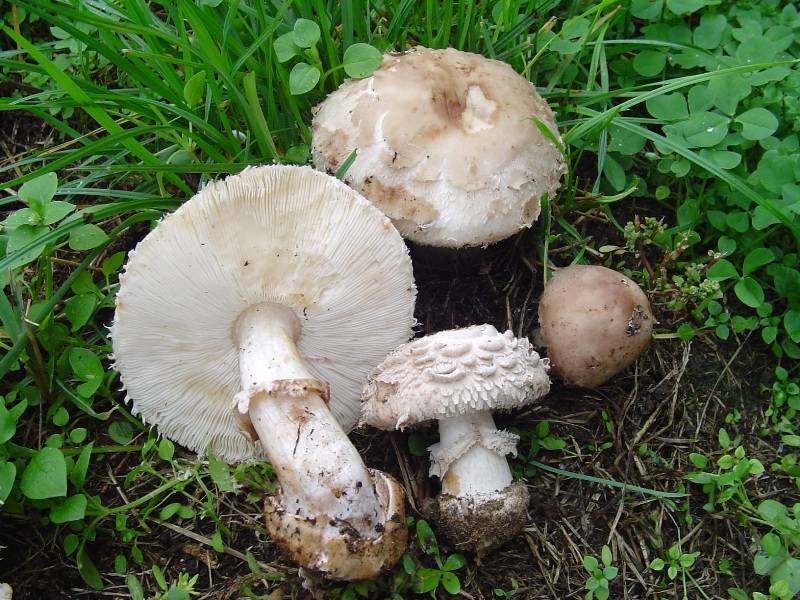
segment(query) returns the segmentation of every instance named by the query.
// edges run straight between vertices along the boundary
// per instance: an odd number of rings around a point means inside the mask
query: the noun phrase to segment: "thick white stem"
[[[290,513],[310,517],[325,515],[333,519],[346,521],[362,535],[374,537],[376,533],[375,525],[384,521],[370,476],[359,455],[328,408],[323,398],[325,394],[306,367],[297,349],[296,341],[300,331],[300,323],[293,311],[278,304],[262,304],[250,308],[239,317],[236,328],[242,389],[249,399],[249,414],[252,424],[281,484],[285,508]]]
[[[505,455],[489,449],[479,443],[475,443],[467,450],[453,461],[442,477],[442,493],[460,497],[492,493],[506,488],[513,480]],[[445,454],[448,448],[456,448],[466,439],[474,440],[489,439],[498,433],[490,411],[482,411],[461,416],[439,419],[440,440],[438,445]]]

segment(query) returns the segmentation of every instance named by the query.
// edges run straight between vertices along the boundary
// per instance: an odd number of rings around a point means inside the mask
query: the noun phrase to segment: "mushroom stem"
[[[431,453],[431,474],[442,477],[442,493],[458,497],[495,493],[506,488],[512,481],[512,475],[505,455],[509,453],[516,454],[516,436],[504,431],[498,431],[490,411],[486,410],[459,416],[439,419],[440,442],[430,447]]]
[[[328,408],[326,386],[314,378],[301,357],[297,347],[301,326],[295,312],[279,304],[265,303],[248,308],[238,319],[235,332],[239,349],[239,361],[242,391],[237,396],[237,409],[240,414],[246,412],[281,484],[284,507],[287,512],[312,519],[324,515],[334,521],[345,521],[362,535],[375,538],[375,526],[385,520],[371,478],[359,455]]]

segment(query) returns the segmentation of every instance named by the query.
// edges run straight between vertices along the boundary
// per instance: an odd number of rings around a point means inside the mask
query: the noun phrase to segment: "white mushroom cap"
[[[344,178],[390,217],[402,235],[420,244],[445,247],[484,246],[508,237],[537,220],[542,193],[555,194],[565,167],[560,151],[538,130],[534,118],[541,120],[558,139],[553,113],[531,83],[504,63],[453,49],[433,50],[418,46],[401,55],[385,55],[381,67],[369,78],[347,81],[317,107],[313,125],[313,159],[320,170],[335,171],[355,149],[358,154]]]
[[[548,363],[532,350],[527,339],[515,338],[510,330],[501,335],[492,325],[478,325],[460,329],[444,331],[406,343],[395,350],[371,373],[363,394],[362,421],[375,427],[388,430],[399,429],[433,419],[441,419],[480,411],[511,410],[528,404],[549,392]]]
[[[238,318],[250,305],[276,302],[293,310],[302,326],[297,346],[313,376],[330,385],[330,409],[346,431],[358,420],[360,391],[368,372],[392,348],[410,338],[416,290],[407,249],[391,223],[365,199],[338,180],[306,167],[271,166],[246,169],[241,174],[210,184],[163,221],[130,253],[117,297],[115,318],[112,330],[114,357],[135,412],[149,423],[158,425],[161,433],[197,452],[210,450],[230,462],[263,456],[260,446],[248,440],[237,426],[231,404],[240,387],[239,353],[233,330]]]

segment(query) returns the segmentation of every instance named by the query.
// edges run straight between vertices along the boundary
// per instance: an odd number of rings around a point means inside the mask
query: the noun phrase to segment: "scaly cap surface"
[[[546,191],[552,199],[566,166],[558,149],[538,129],[534,119],[538,119],[559,139],[553,113],[532,84],[504,63],[453,49],[433,50],[418,46],[403,54],[385,54],[382,65],[370,78],[347,81],[317,107],[313,123],[313,156],[316,167],[333,173],[355,149],[357,154],[344,179],[390,217],[402,235],[420,244],[445,247],[484,246],[510,236],[535,221],[540,211],[540,197]]]
[[[444,331],[403,344],[391,353],[370,375],[363,394],[362,422],[383,429],[399,429],[432,419],[438,419],[485,410],[510,410],[523,406],[549,392],[548,363],[533,351],[527,339],[514,337],[510,330],[501,335],[492,325],[478,325],[461,329]]]

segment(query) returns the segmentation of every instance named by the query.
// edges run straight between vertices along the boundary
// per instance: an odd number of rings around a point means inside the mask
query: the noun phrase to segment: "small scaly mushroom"
[[[506,411],[526,405],[549,392],[547,360],[540,360],[526,339],[516,339],[510,331],[501,334],[490,324],[444,331],[404,344],[391,353],[370,375],[363,394],[362,422],[385,430],[400,429],[434,419],[438,421],[440,441],[430,447],[431,457],[430,475],[442,479],[442,492],[436,499],[431,511],[440,531],[458,549],[483,553],[506,542],[525,524],[528,501],[527,487],[520,481],[514,482],[505,455],[516,455],[517,435],[497,429],[491,413],[496,410]]]
[[[386,54],[379,69],[369,78],[347,81],[315,109],[312,146],[315,167],[334,173],[355,150],[357,155],[345,174],[345,181],[367,197],[390,218],[403,236],[421,245],[454,248],[488,245],[506,238],[531,225],[540,214],[540,199],[545,192],[553,199],[566,165],[558,148],[538,129],[537,118],[556,141],[560,139],[553,112],[531,84],[508,64],[451,48],[438,50],[417,46],[403,54]]]
[[[404,550],[406,539],[402,488],[389,476],[366,467],[345,433],[358,419],[360,391],[369,369],[380,361],[390,349],[410,337],[416,291],[406,245],[389,221],[366,200],[336,179],[306,167],[269,166],[250,169],[208,186],[166,218],[132,251],[120,282],[112,331],[114,358],[135,413],[168,437],[199,453],[210,452],[231,462],[268,457],[282,488],[265,502],[266,525],[274,541],[302,565],[337,579],[368,579],[393,566]]]
[[[553,372],[569,384],[592,389],[602,384],[634,362],[650,344],[654,318],[647,297],[638,285],[623,274],[602,266],[574,265],[556,271],[545,287],[538,309],[540,329]]]

